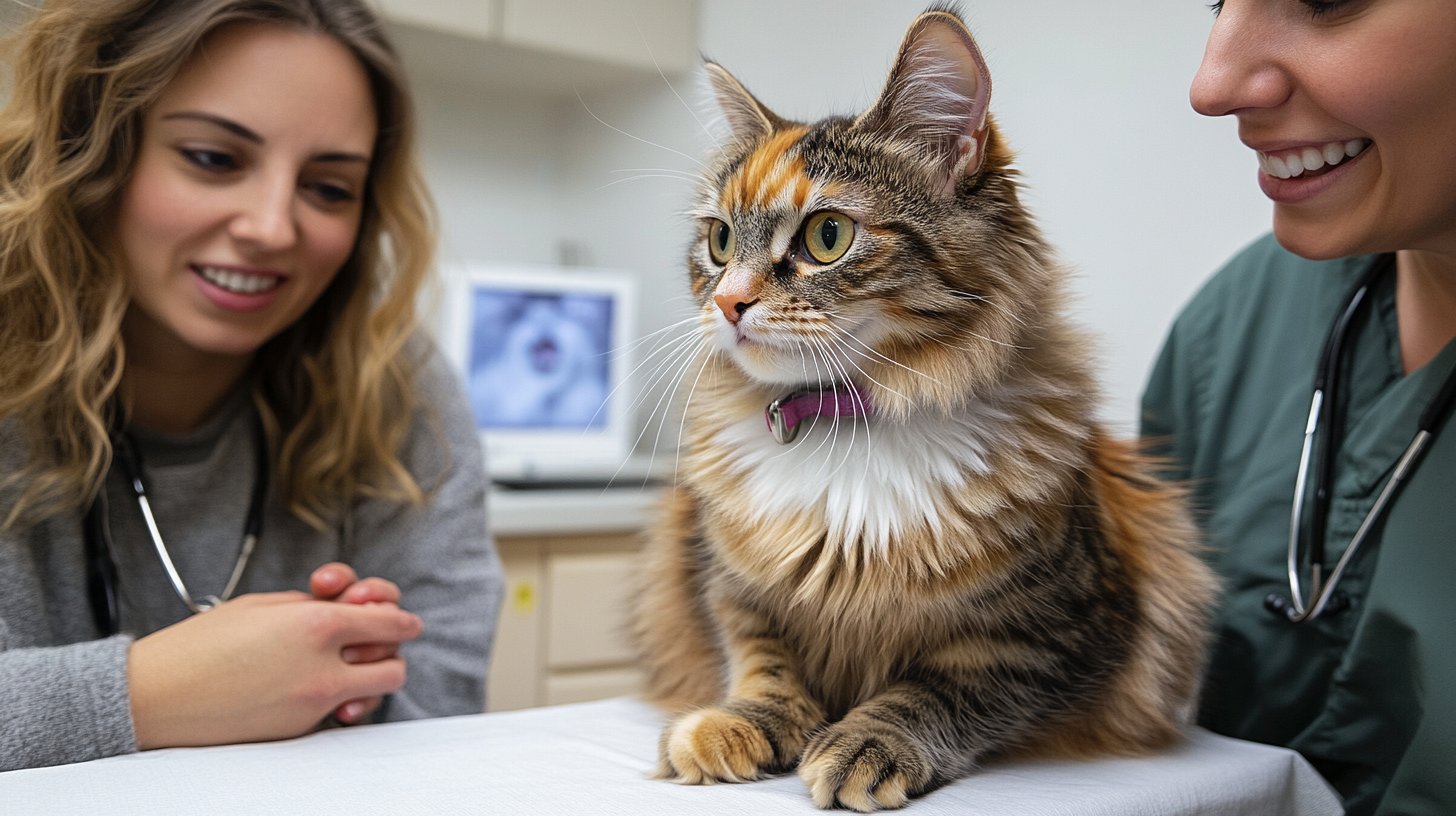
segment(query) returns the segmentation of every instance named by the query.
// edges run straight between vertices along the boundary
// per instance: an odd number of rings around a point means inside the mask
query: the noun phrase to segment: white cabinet
[[[456,34],[465,37],[485,39],[495,36],[499,30],[499,21],[500,0],[375,0],[379,11],[388,19],[417,27]]]
[[[668,73],[683,72],[695,64],[696,42],[694,27],[693,3],[685,0],[507,0],[503,2],[501,38],[510,43],[594,59],[655,73],[658,66]]]
[[[695,3],[690,0],[375,0],[410,71],[437,79],[538,93],[569,95],[618,83],[657,76],[659,69],[668,75],[686,72],[696,67]]]
[[[494,711],[576,702],[640,692],[643,678],[635,663],[626,633],[628,594],[634,584],[641,538],[636,534],[606,534],[563,537],[533,536],[501,536],[497,541],[506,573],[507,590],[489,676],[488,705]]]

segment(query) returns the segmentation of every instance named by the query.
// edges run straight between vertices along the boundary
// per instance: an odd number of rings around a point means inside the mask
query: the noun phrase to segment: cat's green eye
[[[720,219],[710,219],[708,227],[708,247],[710,256],[713,262],[720,266],[725,265],[732,256],[735,246],[735,237],[730,225]]]
[[[855,233],[855,222],[844,214],[833,211],[824,211],[813,214],[805,224],[803,241],[806,250],[815,261],[826,264],[833,262],[844,256],[852,244]]]

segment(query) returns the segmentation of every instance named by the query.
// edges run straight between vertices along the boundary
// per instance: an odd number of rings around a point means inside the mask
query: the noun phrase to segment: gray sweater
[[[424,635],[401,649],[408,665],[406,686],[386,699],[373,720],[397,720],[478,712],[484,707],[484,680],[503,584],[501,567],[486,527],[484,457],[459,383],[434,350],[419,372],[419,413],[403,460],[432,498],[423,508],[365,500],[336,529],[320,532],[289,515],[270,486],[260,541],[235,594],[306,588],[310,571],[329,560],[346,561],[362,576],[382,576],[401,586],[403,606],[423,617]],[[127,653],[132,640],[188,617],[189,612],[174,592],[148,536],[134,494],[115,467],[106,486],[118,576],[122,634],[101,638],[91,619],[80,512],[0,534],[0,771],[73,762],[136,751],[127,685]],[[241,392],[197,431],[180,436],[134,433],[144,464],[149,497],[161,534],[183,579],[194,595],[221,593],[232,570],[244,524],[255,468],[251,401]],[[22,462],[26,451],[12,422],[0,424],[0,468],[9,473]],[[0,516],[7,512],[14,498],[0,495]]]

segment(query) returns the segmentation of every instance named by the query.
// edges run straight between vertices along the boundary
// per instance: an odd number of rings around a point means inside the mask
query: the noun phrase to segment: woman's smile
[[[354,250],[377,128],[376,113],[367,78],[355,57],[335,39],[302,31],[246,25],[219,30],[165,90],[145,120],[135,171],[123,192],[116,231],[134,297],[124,328],[133,361],[162,348],[245,359],[301,318],[331,284]]]

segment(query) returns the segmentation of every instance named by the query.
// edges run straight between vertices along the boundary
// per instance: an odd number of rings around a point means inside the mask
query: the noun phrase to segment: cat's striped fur
[[[678,479],[650,545],[633,627],[656,699],[678,713],[661,738],[660,773],[687,782],[735,781],[797,768],[820,807],[893,808],[998,756],[1023,751],[1082,754],[1147,751],[1175,740],[1195,696],[1214,581],[1195,553],[1196,534],[1178,490],[1151,479],[1149,463],[1097,427],[1087,343],[1061,313],[1061,270],[1018,197],[1012,158],[985,111],[990,82],[975,44],[954,11],[936,7],[913,23],[881,100],[865,114],[804,125],[781,120],[717,66],[707,68],[735,137],[706,179],[697,212],[703,227],[688,259],[706,341],[686,419],[688,438]],[[795,387],[845,388],[850,381],[870,395],[870,417],[816,420],[792,445],[780,446],[764,429],[764,405]],[[828,209],[854,221],[854,238],[843,258],[820,264],[805,250],[804,220]],[[725,225],[732,233],[731,256],[721,265],[708,245]]]

